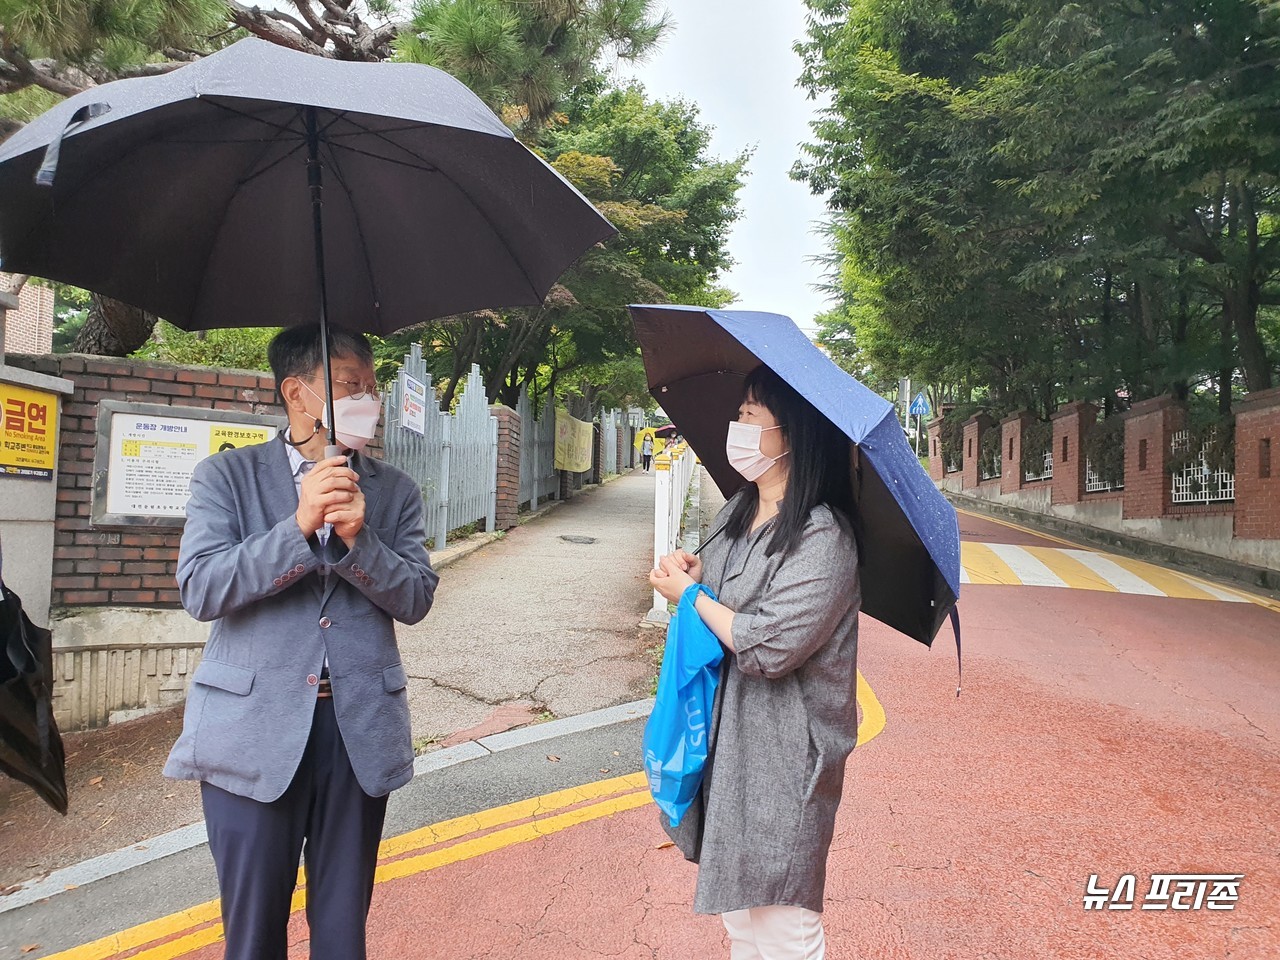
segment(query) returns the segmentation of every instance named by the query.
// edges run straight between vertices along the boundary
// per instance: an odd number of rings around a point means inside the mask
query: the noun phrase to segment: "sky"
[[[814,315],[830,307],[813,287],[823,280],[821,268],[808,259],[825,251],[814,227],[824,216],[824,201],[810,194],[807,185],[790,180],[788,171],[800,154],[798,144],[807,140],[815,106],[795,84],[802,66],[791,45],[805,34],[804,6],[799,0],[666,0],[674,25],[660,51],[640,67],[622,65],[614,68],[618,80],[639,79],[651,95],[661,99],[680,97],[699,106],[701,122],[713,127],[712,154],[726,161],[753,145],[746,184],[739,194],[741,216],[730,235],[729,250],[736,263],[721,281],[739,296],[732,307],[784,313],[812,333]]]

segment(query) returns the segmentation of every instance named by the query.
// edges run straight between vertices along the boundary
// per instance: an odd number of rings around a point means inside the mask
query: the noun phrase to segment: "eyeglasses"
[[[332,384],[341,385],[347,388],[346,396],[356,400],[360,400],[369,397],[380,400],[380,394],[376,384],[367,384],[362,381],[350,381],[333,379]],[[301,379],[320,380],[323,378],[312,375],[298,377]]]

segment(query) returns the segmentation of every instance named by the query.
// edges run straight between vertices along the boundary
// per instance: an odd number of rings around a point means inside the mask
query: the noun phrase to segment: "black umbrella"
[[[253,38],[163,75],[108,83],[69,98],[14,134],[0,149],[0,266],[7,270],[69,282],[146,309],[186,329],[287,325],[316,321],[382,335],[425,320],[482,308],[539,304],[561,273],[587,248],[613,234],[613,228],[571,185],[521,143],[469,89],[439,69],[415,64],[346,62],[308,55]]]
[[[0,771],[30,786],[59,813],[66,814],[68,807],[63,745],[52,710],[53,669],[51,632],[34,625],[22,608],[21,600],[0,581]]]

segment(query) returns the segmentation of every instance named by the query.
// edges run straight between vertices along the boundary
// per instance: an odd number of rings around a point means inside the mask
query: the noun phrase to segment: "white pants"
[[[798,906],[766,906],[723,913],[721,917],[730,938],[731,960],[823,960],[825,953],[825,941],[821,914]]]

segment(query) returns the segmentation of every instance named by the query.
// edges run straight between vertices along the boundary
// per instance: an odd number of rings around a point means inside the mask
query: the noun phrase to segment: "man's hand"
[[[357,487],[353,498],[347,503],[331,509],[324,517],[325,521],[333,525],[333,534],[342,539],[348,548],[353,548],[357,536],[364,525],[365,513],[365,496]]]
[[[326,522],[334,522],[330,516],[342,511],[344,523],[349,526],[358,510],[359,521],[351,534],[352,540],[363,524],[364,498],[357,484],[358,475],[348,467],[347,458],[341,456],[322,460],[303,477],[296,520],[304,537],[309,538]],[[345,541],[346,535],[338,533]]]

